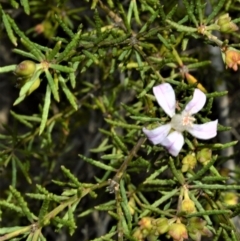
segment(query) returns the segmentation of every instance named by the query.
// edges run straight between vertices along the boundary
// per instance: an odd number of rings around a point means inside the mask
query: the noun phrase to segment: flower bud
[[[24,60],[26,61],[23,61],[19,64],[17,65],[15,70],[14,72],[17,76],[27,78],[31,77],[34,73],[36,69],[36,65],[33,61],[29,60]]]
[[[182,172],[187,172],[188,170],[192,170],[196,165],[197,161],[195,155],[196,154],[189,154],[185,156],[182,160],[182,164],[183,164],[182,168]]]
[[[231,20],[231,16],[230,18],[228,13],[225,14],[220,16],[216,21],[217,25],[219,25],[220,29],[221,32],[225,33],[229,33],[234,32],[238,30],[238,26],[234,23]]]
[[[197,160],[204,165],[205,165],[211,160],[212,156],[212,150],[207,148],[203,148],[202,150],[198,151],[197,156]]]
[[[133,236],[136,240],[143,241],[144,241],[144,237],[145,238],[143,234],[142,233],[141,228],[140,230],[139,228],[135,230],[133,234]]]
[[[146,230],[151,231],[153,227],[152,222],[154,219],[150,217],[145,217],[141,219],[138,223],[139,224],[141,229],[145,229]]]
[[[196,211],[195,204],[191,199],[186,199],[182,201],[181,208],[182,211],[188,214],[194,213]]]
[[[185,77],[188,83],[192,85],[195,84],[196,84],[197,88],[201,90],[202,92],[207,93],[207,90],[201,85],[203,84],[198,83],[198,81],[195,77],[188,73],[185,73]]]
[[[235,71],[239,70],[238,69],[238,65],[240,64],[240,51],[239,51],[236,49],[232,48],[228,48],[225,52],[222,52],[222,56],[223,60],[225,63],[227,68],[231,68]]]
[[[187,213],[187,214],[194,213],[196,211],[195,204],[189,197],[188,193],[188,189],[185,189],[184,192],[184,199],[181,204],[181,211]]]
[[[238,197],[236,193],[232,192],[225,192],[223,195],[223,202],[228,205],[234,205],[238,204]]]
[[[181,223],[174,223],[170,225],[169,228],[168,234],[172,237],[174,241],[182,241],[183,239],[187,239],[188,237],[188,235],[187,230],[185,225]]]
[[[226,14],[224,14],[218,17],[217,21],[216,19],[216,24],[218,24],[220,26],[231,21],[231,18],[227,12]]]
[[[132,197],[131,197],[128,203],[128,207],[132,216],[133,214],[134,216],[136,204],[135,202],[135,199]]]
[[[188,225],[187,227],[189,236],[195,241],[199,241],[201,240],[201,236],[204,236],[211,237],[212,235],[211,231],[207,228],[206,223],[206,221],[198,217],[193,217],[189,219]]]
[[[220,27],[220,31],[225,33],[229,33],[237,31],[239,29],[237,25],[235,23],[231,22],[229,23],[224,24]]]
[[[40,82],[41,82],[40,78],[35,79],[34,81],[26,93],[27,96],[31,94],[34,91],[40,86]],[[17,82],[16,87],[19,88],[23,87],[25,84],[31,80],[31,76],[30,78],[22,78],[20,76],[17,80]]]
[[[169,223],[167,218],[157,218],[159,219],[155,219],[153,222],[154,227],[155,225],[156,232],[160,235],[167,232],[169,228]]]
[[[37,24],[34,28],[34,31],[38,34],[40,34],[44,32],[44,27],[42,23],[39,23],[41,24]]]
[[[201,231],[202,236],[211,237],[212,237],[213,234],[212,233],[205,225],[204,227]]]
[[[147,238],[147,241],[157,241],[158,239],[158,235],[153,234],[149,234],[146,238]]]
[[[195,232],[191,232],[189,231],[188,233],[191,239],[195,241],[201,241],[201,236],[202,236],[200,232],[196,230]]]
[[[183,173],[188,171],[189,169],[189,165],[187,164],[183,164],[181,170]]]
[[[38,34],[43,34],[47,39],[52,38],[55,34],[55,29],[51,22],[48,20],[43,21],[42,23],[38,24],[34,27],[35,32]]]
[[[206,224],[206,221],[198,217],[193,217],[189,219],[188,222],[188,230],[192,232],[195,230],[202,230]]]

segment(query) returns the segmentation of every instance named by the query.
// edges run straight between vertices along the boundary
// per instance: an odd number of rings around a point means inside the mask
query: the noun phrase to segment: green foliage
[[[237,32],[238,14],[236,1],[198,1],[184,0],[180,5],[173,1],[141,0],[124,1],[98,0],[76,2],[68,0],[42,1],[38,0],[0,1],[0,13],[4,35],[13,46],[12,51],[17,63],[0,67],[0,74],[14,78],[19,88],[19,96],[15,99],[10,113],[12,118],[10,126],[4,124],[0,138],[0,166],[5,169],[0,180],[5,180],[0,202],[0,220],[3,224],[0,228],[0,240],[48,240],[48,230],[55,235],[60,235],[68,230],[67,240],[78,240],[85,234],[85,240],[164,240],[168,238],[176,241],[186,239],[199,241],[203,235],[209,240],[240,240],[239,231],[232,219],[240,214],[239,195],[239,170],[228,170],[232,178],[228,178],[219,162],[227,162],[233,156],[221,157],[220,151],[238,144],[235,140],[224,143],[217,137],[211,140],[201,141],[184,132],[185,145],[177,157],[172,157],[163,146],[151,144],[142,133],[143,126],[150,129],[169,122],[169,118],[157,104],[151,88],[162,83],[171,83],[177,97],[177,110],[182,110],[192,98],[194,88],[206,93],[207,102],[202,111],[195,116],[198,123],[207,123],[218,113],[212,108],[217,98],[228,95],[226,90],[220,91],[213,89],[215,85],[209,46],[214,46],[221,51],[226,67],[237,71],[240,59],[237,42],[240,36]],[[87,222],[91,218],[96,221],[95,226],[102,225],[99,217],[103,214],[109,221],[101,231],[96,227],[93,233],[88,235]],[[24,112],[21,107],[29,108],[31,99],[37,96],[34,111]],[[14,18],[15,11],[19,12],[28,29]],[[219,123],[218,132],[230,131],[231,127],[224,126]],[[220,21],[222,14],[228,14],[237,18],[233,21],[228,15]],[[212,8],[211,14],[206,14],[207,8]],[[170,231],[172,226],[177,227],[174,233]]]

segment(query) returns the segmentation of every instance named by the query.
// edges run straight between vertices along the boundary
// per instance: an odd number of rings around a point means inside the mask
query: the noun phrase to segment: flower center
[[[195,118],[194,117],[189,114],[191,113],[185,112],[184,111],[180,114],[177,114],[172,117],[171,123],[171,127],[177,131],[182,132],[188,130],[191,126],[192,128],[193,123],[195,120]]]

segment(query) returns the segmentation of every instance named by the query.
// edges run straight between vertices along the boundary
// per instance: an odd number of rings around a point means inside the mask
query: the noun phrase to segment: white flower
[[[191,115],[198,113],[202,109],[205,104],[206,100],[206,96],[203,92],[196,88],[194,91],[192,100],[188,103],[183,111],[179,114],[175,113],[176,104],[176,100],[174,91],[171,85],[167,83],[165,83],[157,86],[153,87],[153,92],[156,98],[158,103],[165,112],[171,119],[170,123],[160,126],[154,129],[150,130],[143,128],[143,131],[149,140],[155,145],[160,144],[167,148],[167,149],[171,155],[176,156],[178,155],[184,143],[184,138],[182,134],[183,131],[187,131],[193,136],[199,139],[203,139],[204,140],[214,138],[217,134],[217,128],[218,120],[213,121],[202,124],[193,124],[195,118]],[[170,132],[172,128],[175,131]]]

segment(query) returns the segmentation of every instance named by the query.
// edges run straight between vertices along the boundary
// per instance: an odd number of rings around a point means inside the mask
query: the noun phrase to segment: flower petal
[[[167,83],[165,83],[157,86],[153,87],[153,92],[156,98],[158,103],[168,116],[173,117],[175,114],[176,101],[175,97],[175,93],[171,85]]]
[[[184,144],[184,140],[183,135],[179,132],[175,131],[171,133],[162,141],[162,143],[161,144],[166,147],[169,153],[174,156],[177,156],[182,148],[183,144]]]
[[[202,124],[195,124],[190,128],[188,130],[189,133],[195,137],[199,139],[201,139],[205,140],[210,139],[216,136],[217,134],[217,128],[218,120],[213,121]]]
[[[191,115],[196,113],[200,111],[202,109],[206,102],[206,96],[201,90],[197,89],[194,90],[194,91],[192,100],[186,105],[185,110],[185,111],[190,113]]]
[[[165,139],[169,132],[171,128],[171,125],[169,124],[165,124],[167,125],[162,125],[154,129],[150,130],[149,130],[145,128],[143,128],[143,131],[144,133],[151,142],[155,145],[159,144],[161,143],[163,139]]]

